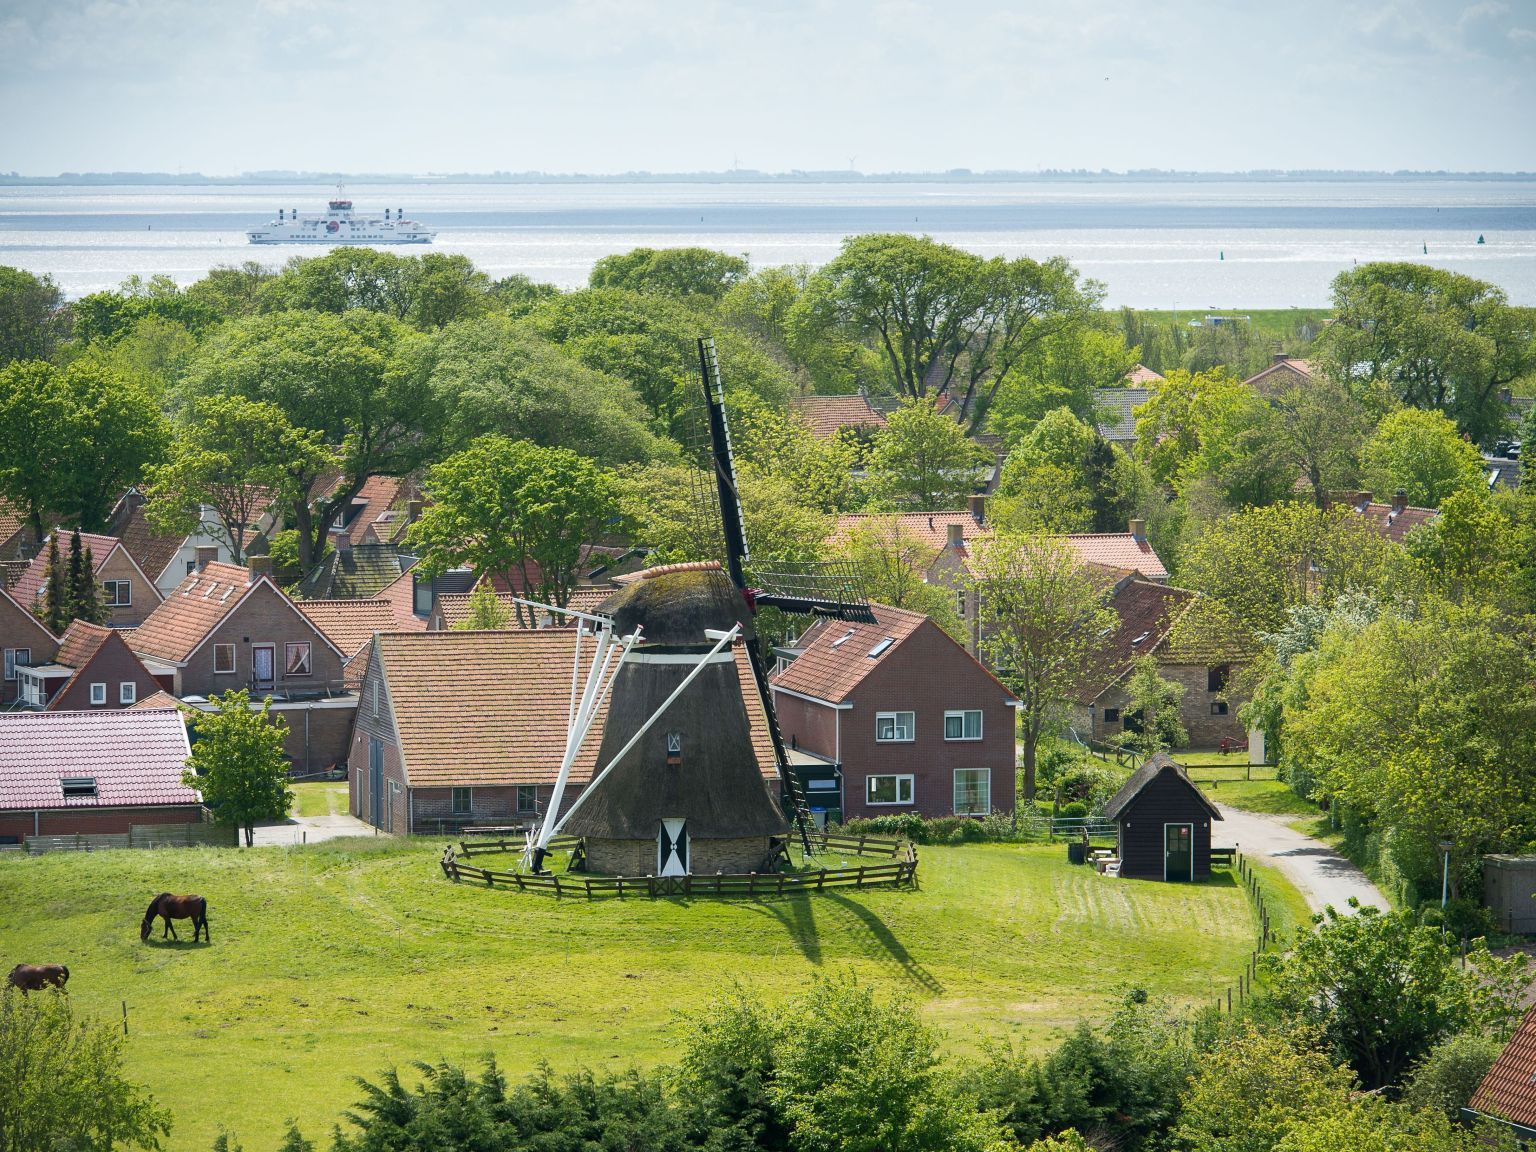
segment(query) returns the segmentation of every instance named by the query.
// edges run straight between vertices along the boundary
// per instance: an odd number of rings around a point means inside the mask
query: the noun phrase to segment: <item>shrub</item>
[[[1059,781],[1058,796],[1065,802],[1080,802],[1088,807],[1089,812],[1101,812],[1104,806],[1116,793],[1124,782],[1124,775],[1105,764],[1084,761],[1062,776]]]
[[[967,843],[1027,841],[1042,838],[1047,830],[1044,820],[1036,810],[1020,810],[1017,820],[1010,813],[995,811],[981,818],[953,816],[926,818],[913,812],[850,819],[837,828],[843,834],[900,837],[921,845],[950,845]]]
[[[1060,816],[1069,819],[1080,819],[1089,815],[1089,807],[1082,802],[1074,801],[1063,806],[1060,810]]]
[[[1479,1033],[1469,1032],[1453,1036],[1435,1046],[1414,1068],[1401,1098],[1404,1104],[1415,1109],[1437,1109],[1452,1119],[1458,1118],[1460,1108],[1465,1106],[1502,1049],[1501,1041]]]

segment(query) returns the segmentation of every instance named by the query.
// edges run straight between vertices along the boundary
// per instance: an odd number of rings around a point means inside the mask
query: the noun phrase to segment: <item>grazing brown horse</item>
[[[17,964],[9,973],[8,984],[24,992],[40,990],[50,985],[64,991],[70,972],[66,966],[59,964],[32,965],[26,964]]]
[[[154,918],[159,915],[164,922],[163,940],[167,934],[174,940],[179,940],[171,921],[175,919],[192,919],[194,926],[194,943],[200,931],[205,942],[211,942],[208,932],[207,903],[203,897],[195,895],[173,895],[169,893],[162,893],[153,900],[146,912],[141,927],[141,941],[148,939]]]

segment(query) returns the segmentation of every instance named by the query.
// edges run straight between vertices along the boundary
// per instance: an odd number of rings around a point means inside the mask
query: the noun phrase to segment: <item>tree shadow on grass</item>
[[[754,909],[769,914],[786,929],[791,940],[809,963],[818,966],[822,963],[822,950],[814,916],[813,897],[808,894],[800,893],[781,900],[761,901],[751,905]]]

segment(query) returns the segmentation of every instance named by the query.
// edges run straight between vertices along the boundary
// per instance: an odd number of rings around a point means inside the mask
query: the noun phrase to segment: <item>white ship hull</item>
[[[266,225],[246,232],[251,244],[296,244],[321,246],[395,244],[424,244],[432,242],[436,233],[418,222],[404,219],[402,214],[390,215],[387,210],[385,218],[353,216],[351,200],[336,199],[330,202],[325,216],[298,217],[296,211],[291,217],[284,213]]]

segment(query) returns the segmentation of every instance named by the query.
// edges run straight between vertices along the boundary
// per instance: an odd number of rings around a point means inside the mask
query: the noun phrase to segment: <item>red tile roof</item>
[[[133,704],[128,706],[128,710],[163,709],[173,709],[179,712],[190,710],[188,706],[184,705],[173,695],[163,690],[159,690],[138,700]]]
[[[1166,379],[1163,375],[1141,364],[1137,363],[1124,377],[1124,382],[1131,386],[1144,386]]]
[[[1116,614],[1117,620],[1106,640],[1105,646],[1077,691],[1079,702],[1090,703],[1129,672],[1137,658],[1158,653],[1175,624],[1196,598],[1196,593],[1133,577],[1117,582],[1106,603]]]
[[[183,769],[190,748],[183,718],[171,710],[122,710],[44,713],[32,712],[0,713],[0,809],[75,808],[199,803],[198,793],[180,783]],[[64,798],[60,781],[64,778],[94,778],[97,792],[96,796]]]
[[[900,659],[903,642],[925,626],[936,628],[925,615],[884,605],[871,604],[877,622],[870,624],[830,620],[817,621],[803,634],[796,646],[802,653],[782,671],[770,679],[773,686],[835,704],[844,702],[875,669]],[[990,678],[991,674],[977,664],[977,669]],[[999,683],[999,689],[1011,697],[1011,693]]]
[[[562,628],[538,630],[469,631],[382,635],[375,640],[410,787],[534,784],[553,783],[564,750],[576,632]],[[771,738],[745,650],[735,649],[737,671],[764,776],[777,777]],[[572,769],[572,783],[585,783],[592,776],[606,709],[605,702]],[[589,637],[582,645],[584,675],[595,645]]]
[[[1291,357],[1281,357],[1276,359],[1267,367],[1245,381],[1248,386],[1261,385],[1281,376],[1300,377],[1309,381],[1314,375],[1314,364],[1310,359]]]
[[[1536,1009],[1532,1009],[1525,1017],[1472,1096],[1470,1103],[1472,1109],[1527,1127],[1536,1128]]]
[[[394,626],[389,630],[398,632],[425,631],[427,624],[426,619],[414,615],[414,580],[411,572],[407,571],[382,589],[373,599],[386,601],[391,604]]]
[[[24,605],[32,605],[42,598],[46,579],[48,551],[48,541],[44,540],[41,548],[11,591],[17,600]],[[81,532],[82,549],[87,548],[91,551],[93,568],[98,572],[117,548],[121,546],[120,541],[113,537]],[[61,559],[66,565],[68,561],[71,534],[63,529],[57,529]]]
[[[131,511],[117,532],[117,537],[152,583],[157,581],[176,557],[186,539],[186,535],[165,535],[154,532],[148,522],[142,504],[137,504]]]
[[[24,620],[23,628],[30,624],[41,639],[46,637],[46,642],[56,646],[57,639],[29,608],[25,606],[4,588],[0,586],[0,614],[10,614],[19,620]]]
[[[7,501],[0,499],[0,546],[8,543],[19,533],[25,530],[28,526],[26,518],[20,510]]]
[[[61,639],[53,662],[78,670],[85,666],[112,634],[112,629],[79,620],[70,623]]]
[[[1072,547],[1081,562],[1136,571],[1150,580],[1167,580],[1168,571],[1149,543],[1126,533],[1077,533],[1059,537]],[[951,524],[960,525],[963,541],[967,542],[989,533],[991,528],[979,523],[969,511],[926,513],[906,513],[895,516],[902,530],[923,541],[937,553],[948,546],[948,531]],[[844,539],[860,524],[892,519],[889,514],[867,513],[850,513],[839,516],[829,541],[834,546]]]
[[[133,648],[136,653],[175,663],[182,663],[227,616],[248,592],[253,582],[252,574],[244,567],[217,562],[206,565],[202,571],[192,573],[138,626],[133,637]]]
[[[393,603],[384,599],[360,600],[317,600],[296,602],[296,606],[348,659],[360,652],[376,633],[397,631]]]
[[[1351,508],[1382,536],[1395,543],[1400,543],[1410,531],[1438,517],[1438,510],[1411,506],[1396,507],[1392,504],[1372,502],[1367,497],[1351,504]]]
[[[791,410],[807,423],[815,436],[823,438],[833,436],[841,427],[881,429],[886,423],[885,417],[874,409],[864,395],[849,395],[827,396],[814,395],[795,398],[791,402]]]
[[[444,630],[454,630],[468,618],[471,593],[446,593],[438,596],[437,603]],[[575,611],[591,613],[616,591],[616,587],[591,586],[574,588],[568,598],[567,607]],[[518,627],[515,609],[510,593],[497,593],[497,600],[509,614],[508,627]],[[559,625],[573,624],[576,618],[571,616],[556,618]],[[536,610],[536,619],[544,617],[545,613]]]

